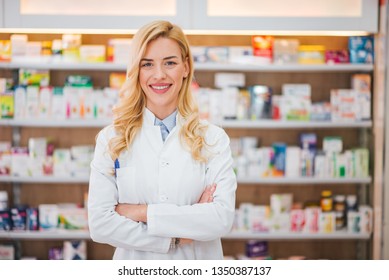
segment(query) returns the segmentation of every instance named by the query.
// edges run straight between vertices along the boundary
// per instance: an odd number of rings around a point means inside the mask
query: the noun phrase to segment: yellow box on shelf
[[[325,46],[321,45],[300,45],[298,49],[298,63],[303,64],[324,64],[325,62]]]
[[[106,47],[103,45],[83,45],[79,47],[80,55],[80,61],[83,62],[88,62],[92,63],[105,62],[106,58],[105,56],[106,54]]]

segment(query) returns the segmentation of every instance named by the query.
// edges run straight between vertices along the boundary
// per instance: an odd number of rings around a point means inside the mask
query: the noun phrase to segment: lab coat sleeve
[[[89,187],[88,206],[88,216],[90,233],[92,240],[101,243],[106,243],[116,247],[161,253],[168,253],[171,238],[163,237],[151,236],[145,224],[136,222],[119,215],[115,210],[118,200],[118,192],[114,175],[112,173],[114,163],[110,157],[107,150],[110,131],[106,128],[99,133],[96,142],[94,157],[91,163],[91,171]]]
[[[217,144],[211,147],[214,155],[207,164],[206,181],[207,186],[215,182],[217,186],[212,203],[207,203],[179,206],[172,204],[152,204],[148,205],[147,217],[148,231],[151,234],[157,236],[188,238],[201,241],[207,241],[219,238],[227,234],[231,229],[235,213],[235,193],[237,185],[236,178],[233,168],[233,162],[228,137],[224,130],[219,129],[217,135],[211,142]]]

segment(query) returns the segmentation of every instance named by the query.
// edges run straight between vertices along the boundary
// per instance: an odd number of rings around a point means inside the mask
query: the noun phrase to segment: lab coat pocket
[[[139,202],[139,197],[135,184],[135,168],[133,167],[123,167],[125,168],[120,168],[116,170],[117,177],[116,178],[117,185],[118,191],[118,199],[119,203],[125,203],[138,204]]]

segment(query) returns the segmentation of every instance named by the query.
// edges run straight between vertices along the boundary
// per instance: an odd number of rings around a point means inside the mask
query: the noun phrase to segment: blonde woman
[[[88,210],[90,233],[94,241],[109,244],[116,247],[114,259],[223,259],[223,253],[220,238],[229,232],[233,223],[235,204],[236,178],[234,174],[228,136],[222,129],[199,119],[198,110],[191,94],[190,87],[193,76],[193,62],[187,39],[179,27],[165,21],[157,21],[149,24],[140,29],[133,39],[127,74],[127,80],[122,89],[120,102],[114,110],[115,117],[112,125],[105,128],[98,134],[94,158],[91,164]]]

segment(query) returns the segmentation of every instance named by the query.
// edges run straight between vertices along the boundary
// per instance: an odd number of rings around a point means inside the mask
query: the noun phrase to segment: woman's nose
[[[154,74],[155,78],[162,79],[160,78],[165,78],[166,76],[165,70],[164,70],[162,66],[159,66],[155,68],[155,72]]]

